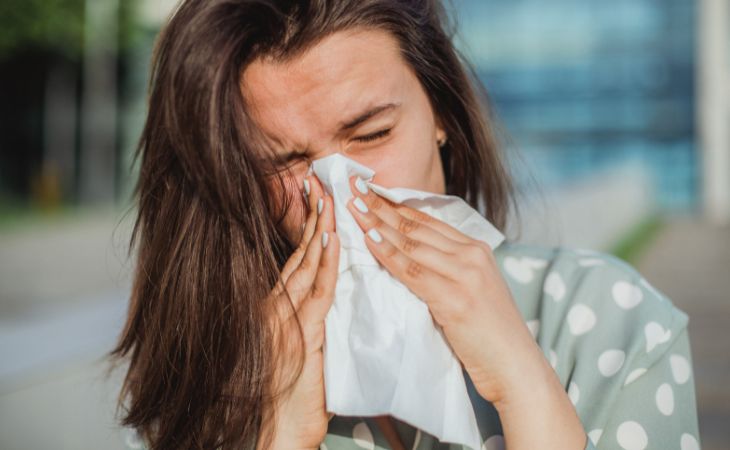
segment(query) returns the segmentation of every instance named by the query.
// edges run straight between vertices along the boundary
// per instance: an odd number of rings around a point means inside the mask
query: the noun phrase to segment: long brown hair
[[[414,69],[449,137],[441,151],[448,193],[460,196],[504,232],[513,188],[499,149],[487,94],[471,67],[453,45],[447,12],[438,0],[183,0],[157,38],[153,55],[146,122],[134,158],[141,161],[139,177],[134,192],[137,214],[129,244],[130,255],[136,245],[137,258],[127,322],[116,346],[109,354],[111,362],[129,362],[117,405],[125,410],[120,424],[137,429],[151,450],[174,449],[253,448],[258,440],[272,437],[260,435],[268,404],[287,391],[271,392],[275,335],[266,322],[273,312],[265,299],[277,281],[282,266],[294,249],[280,227],[291,198],[272,199],[270,193],[271,155],[249,115],[240,88],[240,76],[247,63],[263,55],[282,61],[295,57],[331,33],[351,27],[373,27],[391,32],[397,39],[404,60]]]

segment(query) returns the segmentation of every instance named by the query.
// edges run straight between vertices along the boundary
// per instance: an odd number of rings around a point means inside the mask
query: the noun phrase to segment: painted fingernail
[[[328,241],[328,232],[323,232],[322,237],[322,247],[325,248],[326,248]]]
[[[381,242],[382,241],[382,237],[378,231],[374,228],[371,228],[367,233],[367,234],[371,239],[377,243]]]
[[[367,194],[368,192],[368,188],[365,182],[358,176],[355,181],[355,185],[358,191],[362,193],[363,194]]]
[[[364,213],[368,213],[368,208],[367,206],[361,198],[357,197],[353,202],[354,206],[360,211]]]
[[[309,180],[305,179],[303,181],[304,189],[307,195],[309,195],[310,191],[310,187]]]
[[[318,200],[317,204],[317,208],[318,214],[320,214],[323,208],[323,204],[324,202],[322,197],[321,196]]]

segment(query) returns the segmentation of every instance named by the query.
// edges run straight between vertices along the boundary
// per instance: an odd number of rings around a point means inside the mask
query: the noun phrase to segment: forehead
[[[309,139],[330,138],[342,120],[362,110],[364,106],[395,100],[394,96],[401,92],[406,81],[405,73],[407,68],[401,56],[397,41],[386,31],[374,29],[358,29],[341,31],[328,35],[304,53],[285,63],[278,63],[260,58],[248,64],[241,76],[241,89],[257,124],[266,134],[286,145],[305,145]]]

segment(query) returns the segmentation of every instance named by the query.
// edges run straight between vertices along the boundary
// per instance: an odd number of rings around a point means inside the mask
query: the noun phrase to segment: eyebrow
[[[355,127],[368,120],[378,114],[384,111],[398,108],[402,104],[398,103],[388,103],[375,106],[368,109],[362,112],[357,115],[352,119],[340,123],[340,128],[339,132],[346,131]]]
[[[353,118],[339,123],[339,129],[337,133],[339,134],[352,129],[383,112],[396,109],[401,106],[400,102],[391,102],[370,107],[354,116]],[[289,162],[295,157],[306,152],[310,149],[307,148],[302,151],[296,150],[290,151],[280,156],[284,162]]]

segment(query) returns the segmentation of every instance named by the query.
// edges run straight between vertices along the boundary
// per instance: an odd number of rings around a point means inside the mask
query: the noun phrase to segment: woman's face
[[[255,123],[265,134],[271,145],[279,155],[289,160],[290,173],[283,171],[287,193],[293,201],[284,219],[283,226],[289,240],[295,244],[299,241],[307,207],[302,198],[302,181],[308,169],[306,157],[313,160],[338,152],[374,170],[373,182],[388,187],[405,187],[445,194],[445,182],[437,141],[445,137],[444,131],[433,111],[425,91],[409,65],[402,59],[397,42],[388,32],[373,29],[339,31],[326,37],[302,55],[284,64],[258,59],[247,65],[242,74],[241,88]],[[276,183],[271,183],[272,194],[280,194]]]

